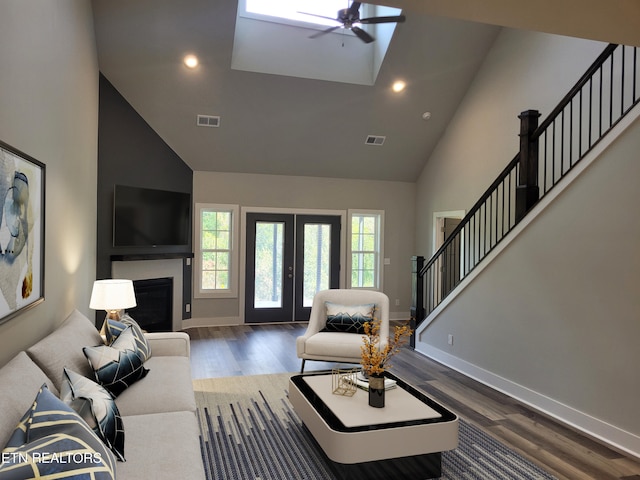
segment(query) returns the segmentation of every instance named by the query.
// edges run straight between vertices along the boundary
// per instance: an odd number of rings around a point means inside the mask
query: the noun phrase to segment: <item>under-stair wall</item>
[[[636,184],[640,176],[640,121],[629,118],[623,133],[608,143],[601,154],[564,190],[536,216],[519,227],[521,232],[425,325],[419,329],[416,349],[640,457],[640,420],[634,406],[640,395],[640,377],[634,371],[640,360],[637,340],[640,336],[640,303],[637,292],[640,281],[640,223],[633,208],[640,203],[640,189]],[[479,124],[483,102],[494,110],[502,100],[511,113],[516,131],[518,123],[514,113],[530,108],[539,109],[544,116],[602,49],[602,45],[540,34],[503,31],[458,113],[457,126],[476,124],[476,130],[465,136],[465,128],[451,128],[425,169],[419,183],[419,234],[416,245],[428,246],[423,251],[432,253],[431,212],[465,209],[491,180],[479,179],[473,193],[461,163],[452,167],[455,145],[467,138],[491,138],[493,126]],[[521,62],[523,53],[529,55],[539,69],[545,61],[558,78],[569,75],[568,86],[548,84],[546,92],[533,91],[527,105],[513,105],[518,95],[526,96],[516,84],[503,98],[497,97],[490,78],[499,79],[510,64]],[[511,154],[494,154],[504,146],[480,145],[474,157],[467,158],[475,170],[492,170],[487,176],[495,175],[492,162],[505,162],[517,148],[509,144]],[[457,165],[464,187],[427,189],[446,171],[451,175],[444,181],[455,184]],[[537,69],[528,73],[545,78],[550,74]],[[540,104],[555,95],[548,105]],[[455,202],[456,192],[463,198]]]

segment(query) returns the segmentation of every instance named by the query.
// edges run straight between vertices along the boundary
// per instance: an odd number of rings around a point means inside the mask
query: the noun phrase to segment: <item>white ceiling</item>
[[[474,21],[478,8],[465,10],[464,16],[455,10],[470,0],[448,0],[451,10],[447,13],[442,1],[385,1],[390,5],[403,8],[408,21],[398,25],[377,78],[372,86],[235,70],[231,67],[237,0],[93,0],[97,44],[100,70],[149,124],[193,170],[409,181],[415,181],[462,98],[499,30],[496,26],[448,17],[460,16]],[[336,35],[336,42],[327,39],[330,61],[348,52],[351,46]],[[196,127],[196,114],[220,115],[220,128]],[[194,71],[184,67],[181,60],[186,53],[196,53],[201,63]],[[383,146],[370,146],[363,144],[368,134],[387,136]],[[399,94],[391,93],[390,86],[397,77],[407,81],[407,89]],[[513,0],[489,0],[486,4],[504,17],[500,5]],[[299,30],[299,43],[311,42],[306,31]],[[514,14],[514,20],[493,23],[508,25],[522,21]],[[429,121],[422,120],[422,114],[428,110],[432,115]],[[606,4],[614,7],[623,0],[608,0]],[[557,0],[555,5],[575,2],[579,0]],[[298,48],[298,42],[289,42],[292,52]],[[433,16],[428,11],[427,4],[436,8]],[[311,68],[325,68],[317,63]]]

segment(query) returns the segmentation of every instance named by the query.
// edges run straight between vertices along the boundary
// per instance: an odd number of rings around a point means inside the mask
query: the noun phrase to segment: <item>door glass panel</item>
[[[305,224],[304,229],[304,246],[303,259],[304,257],[303,272],[304,277],[303,286],[303,307],[309,307],[312,305],[314,295],[321,290],[329,289],[330,271],[331,225],[327,224]]]
[[[255,308],[282,308],[282,291],[284,274],[283,269],[284,234],[284,223],[278,222],[256,222],[255,263],[255,270],[254,274],[255,286],[254,304]]]

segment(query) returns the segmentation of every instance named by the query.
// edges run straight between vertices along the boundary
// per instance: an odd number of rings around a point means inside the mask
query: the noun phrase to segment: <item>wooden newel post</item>
[[[424,265],[425,257],[421,256],[413,256],[411,260],[412,262],[412,301],[410,311],[410,327],[414,332],[410,338],[410,346],[415,349],[415,331],[418,323],[424,319],[424,282],[423,277],[420,273]]]
[[[519,115],[520,121],[520,166],[518,182],[516,190],[516,223],[537,203],[539,198],[538,175],[538,139],[533,139],[533,134],[537,127],[540,114],[537,110],[528,110],[523,112]]]

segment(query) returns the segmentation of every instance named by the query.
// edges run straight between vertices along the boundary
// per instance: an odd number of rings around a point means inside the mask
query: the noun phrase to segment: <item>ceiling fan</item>
[[[357,24],[401,23],[407,18],[403,15],[395,16],[385,16],[366,18],[361,19],[359,11],[362,2],[353,2],[349,8],[342,9],[337,12],[337,18],[334,18],[302,12],[301,13],[338,22],[341,24],[321,31],[308,38],[316,38],[341,28],[351,29],[352,32],[365,43],[372,43],[375,39],[371,35],[359,27]]]

